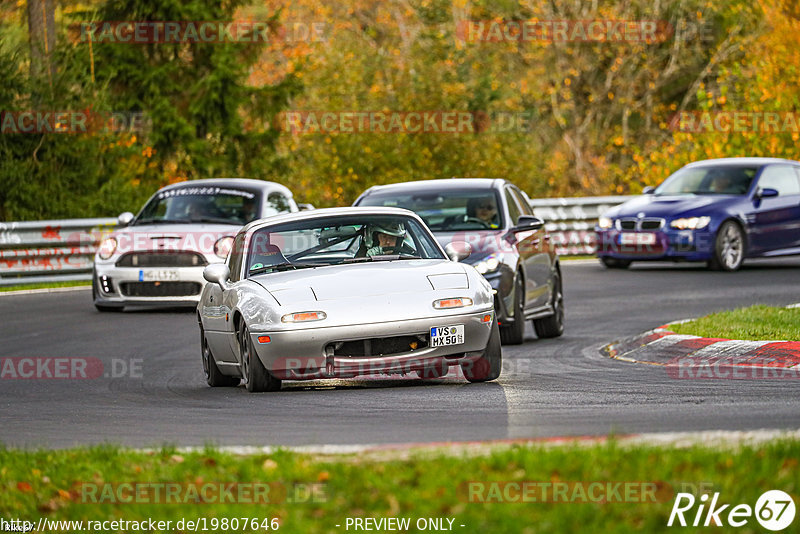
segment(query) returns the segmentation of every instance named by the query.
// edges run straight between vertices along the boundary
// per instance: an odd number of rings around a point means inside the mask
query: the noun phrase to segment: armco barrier
[[[557,254],[584,255],[593,255],[596,249],[594,227],[600,215],[612,207],[629,200],[632,196],[606,196],[599,197],[562,198],[544,199],[532,199],[530,203],[536,216],[546,221],[546,227],[551,235],[551,241],[556,247]]]
[[[118,221],[112,217],[100,219],[81,219],[26,222],[0,222],[0,285],[8,285],[24,283],[83,280],[90,280],[94,253],[103,235],[116,227]]]
[[[24,283],[81,280],[90,280],[94,253],[103,235],[116,228],[117,220],[112,218],[0,223],[0,286]],[[628,196],[534,199],[530,201],[535,215],[547,221],[546,227],[559,254],[584,255],[594,254],[595,248],[594,226],[600,214],[608,209],[629,199]]]

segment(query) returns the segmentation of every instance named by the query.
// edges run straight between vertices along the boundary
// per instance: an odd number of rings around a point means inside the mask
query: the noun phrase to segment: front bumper
[[[630,260],[707,261],[713,257],[715,235],[708,227],[700,230],[681,230],[666,228],[656,231],[644,231],[638,232],[596,228],[597,257],[607,257]],[[622,243],[622,234],[641,234],[654,235],[656,240],[652,243]]]
[[[131,305],[196,306],[199,301],[202,290],[206,282],[203,276],[204,266],[157,268],[118,267],[112,263],[95,262],[94,269],[95,304],[117,306]],[[176,276],[161,280],[148,280],[149,274],[159,272],[169,271]]]
[[[479,358],[487,346],[494,317],[493,309],[488,309],[460,314],[392,322],[278,331],[251,332],[251,345],[266,368],[275,376],[282,379],[297,380],[324,378],[349,378],[366,375],[405,374],[409,372],[435,368],[443,364],[454,365]],[[388,355],[358,356],[341,356],[334,353],[332,346],[339,342],[405,336],[428,335],[433,327],[450,326],[464,324],[464,344],[435,347],[426,347]],[[258,338],[267,334],[271,340],[267,343],[259,343]],[[483,321],[488,314],[492,320]]]

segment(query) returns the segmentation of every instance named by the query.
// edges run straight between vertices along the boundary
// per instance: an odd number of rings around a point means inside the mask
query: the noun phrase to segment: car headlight
[[[106,260],[110,258],[116,250],[117,246],[117,241],[114,237],[110,237],[103,240],[100,245],[98,249],[98,254],[101,259]]]
[[[473,265],[476,270],[481,274],[485,274],[493,272],[497,270],[500,266],[503,260],[503,254],[490,254],[490,255]]]
[[[215,254],[222,259],[226,259],[229,252],[232,246],[234,239],[232,236],[224,236],[216,241],[213,248]]]
[[[707,216],[697,217],[681,218],[673,220],[669,225],[673,228],[684,230],[689,229],[693,230],[705,228],[710,222],[711,218]]]
[[[604,229],[608,229],[612,228],[613,224],[613,220],[611,218],[602,216],[599,219],[598,224],[599,228]]]

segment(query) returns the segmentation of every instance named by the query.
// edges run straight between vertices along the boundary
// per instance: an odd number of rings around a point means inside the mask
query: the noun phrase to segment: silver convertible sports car
[[[332,208],[277,216],[248,224],[237,233],[226,263],[206,266],[204,273],[206,283],[197,308],[204,370],[209,386],[237,386],[242,379],[250,392],[280,390],[282,380],[302,380],[415,373],[422,378],[437,378],[446,375],[453,365],[472,383],[496,379],[501,371],[501,346],[491,287],[474,268],[449,258],[416,213],[396,208]]]

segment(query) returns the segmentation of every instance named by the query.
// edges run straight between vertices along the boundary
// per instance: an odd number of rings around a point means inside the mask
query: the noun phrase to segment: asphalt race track
[[[0,357],[81,357],[102,359],[104,371],[128,375],[122,378],[70,379],[0,379],[0,441],[10,446],[57,447],[108,442],[132,446],[183,445],[304,445],[458,441],[664,431],[800,428],[800,383],[796,380],[678,380],[669,378],[662,368],[603,359],[597,350],[603,344],[674,320],[755,303],[782,305],[800,302],[800,259],[750,261],[737,273],[714,273],[693,265],[637,264],[629,271],[607,271],[594,261],[563,264],[568,327],[562,339],[538,341],[529,324],[524,345],[504,348],[504,373],[496,383],[472,384],[457,380],[423,381],[416,379],[286,383],[280,393],[248,394],[244,388],[207,388],[202,374],[196,318],[191,311],[171,310],[100,314],[92,307],[89,290],[29,295],[0,295]]]

